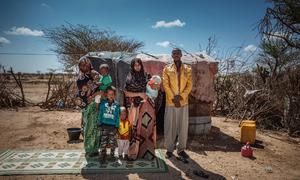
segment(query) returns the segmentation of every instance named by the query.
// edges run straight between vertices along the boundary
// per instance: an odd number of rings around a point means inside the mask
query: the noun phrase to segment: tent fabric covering
[[[86,55],[91,61],[93,66],[95,70],[99,71],[99,66],[103,63],[109,64],[110,70],[110,74],[113,81],[113,85],[117,87],[122,90],[124,89],[126,77],[130,69],[130,63],[133,58],[140,58],[142,59],[145,71],[153,75],[162,75],[163,67],[168,64],[173,62],[171,55],[151,55],[140,53],[113,52],[106,52],[91,52]],[[196,100],[203,102],[213,102],[215,98],[215,94],[213,86],[213,82],[215,75],[218,71],[218,62],[208,56],[204,54],[195,53],[193,54],[187,54],[183,55],[182,59],[183,63],[189,64],[192,68],[192,72],[193,86],[191,94]]]

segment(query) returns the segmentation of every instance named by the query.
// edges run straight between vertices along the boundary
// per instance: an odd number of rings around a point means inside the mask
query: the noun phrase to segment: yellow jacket
[[[181,106],[184,106],[188,104],[188,96],[192,89],[192,71],[191,66],[184,64],[182,64],[180,71],[180,87],[179,85],[177,69],[174,63],[166,66],[165,67],[163,71],[163,86],[166,93],[166,105],[169,106],[175,106],[175,105],[172,100],[173,99],[175,95],[179,95],[183,98],[180,101]]]

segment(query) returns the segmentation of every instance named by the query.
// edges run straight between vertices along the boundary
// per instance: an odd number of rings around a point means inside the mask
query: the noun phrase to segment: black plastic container
[[[80,135],[82,130],[81,128],[68,128],[67,130],[69,138],[69,141],[75,141],[79,140]]]

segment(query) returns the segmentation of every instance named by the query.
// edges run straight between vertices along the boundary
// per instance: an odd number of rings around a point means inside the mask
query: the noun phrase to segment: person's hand
[[[174,104],[176,104],[180,102],[181,96],[180,95],[176,95],[172,98],[174,99],[172,100]]]
[[[91,103],[93,99],[92,95],[91,97],[90,95],[87,100],[88,100],[88,103]]]
[[[175,102],[178,102],[183,99],[180,95],[175,95],[173,98]]]
[[[174,103],[176,108],[182,107],[181,106],[180,102],[175,102],[177,103]]]
[[[96,87],[97,86],[101,86],[103,84],[100,82],[95,82]]]
[[[179,95],[175,95],[172,101],[173,101],[173,102],[176,108],[177,107],[181,107],[180,100],[183,98]]]

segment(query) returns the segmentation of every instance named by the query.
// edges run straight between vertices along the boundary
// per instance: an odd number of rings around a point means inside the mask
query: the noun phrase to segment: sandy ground
[[[257,131],[257,139],[259,143],[254,148],[254,159],[243,158],[240,154],[240,149],[242,145],[239,142],[239,131],[238,122],[229,120],[219,117],[213,117],[212,128],[211,132],[208,136],[189,137],[187,153],[191,156],[189,164],[184,164],[178,161],[174,157],[166,161],[169,169],[169,173],[147,173],[125,174],[75,175],[46,175],[6,176],[0,176],[0,179],[103,179],[187,179],[202,179],[192,174],[192,170],[202,170],[209,174],[209,179],[300,179],[300,139],[288,137],[285,133],[268,131]],[[70,127],[79,127],[81,115],[79,111],[47,111],[35,106],[31,107],[20,108],[17,110],[0,110],[0,126],[1,130],[0,149],[78,149],[83,149],[83,143],[75,144],[67,144],[68,137],[66,129]],[[39,89],[34,86],[27,86],[32,88],[25,89],[26,96],[33,101],[38,102],[45,98],[46,85]],[[157,144],[159,148],[163,148],[163,137],[159,136]],[[272,173],[265,171],[266,167],[272,167]]]

